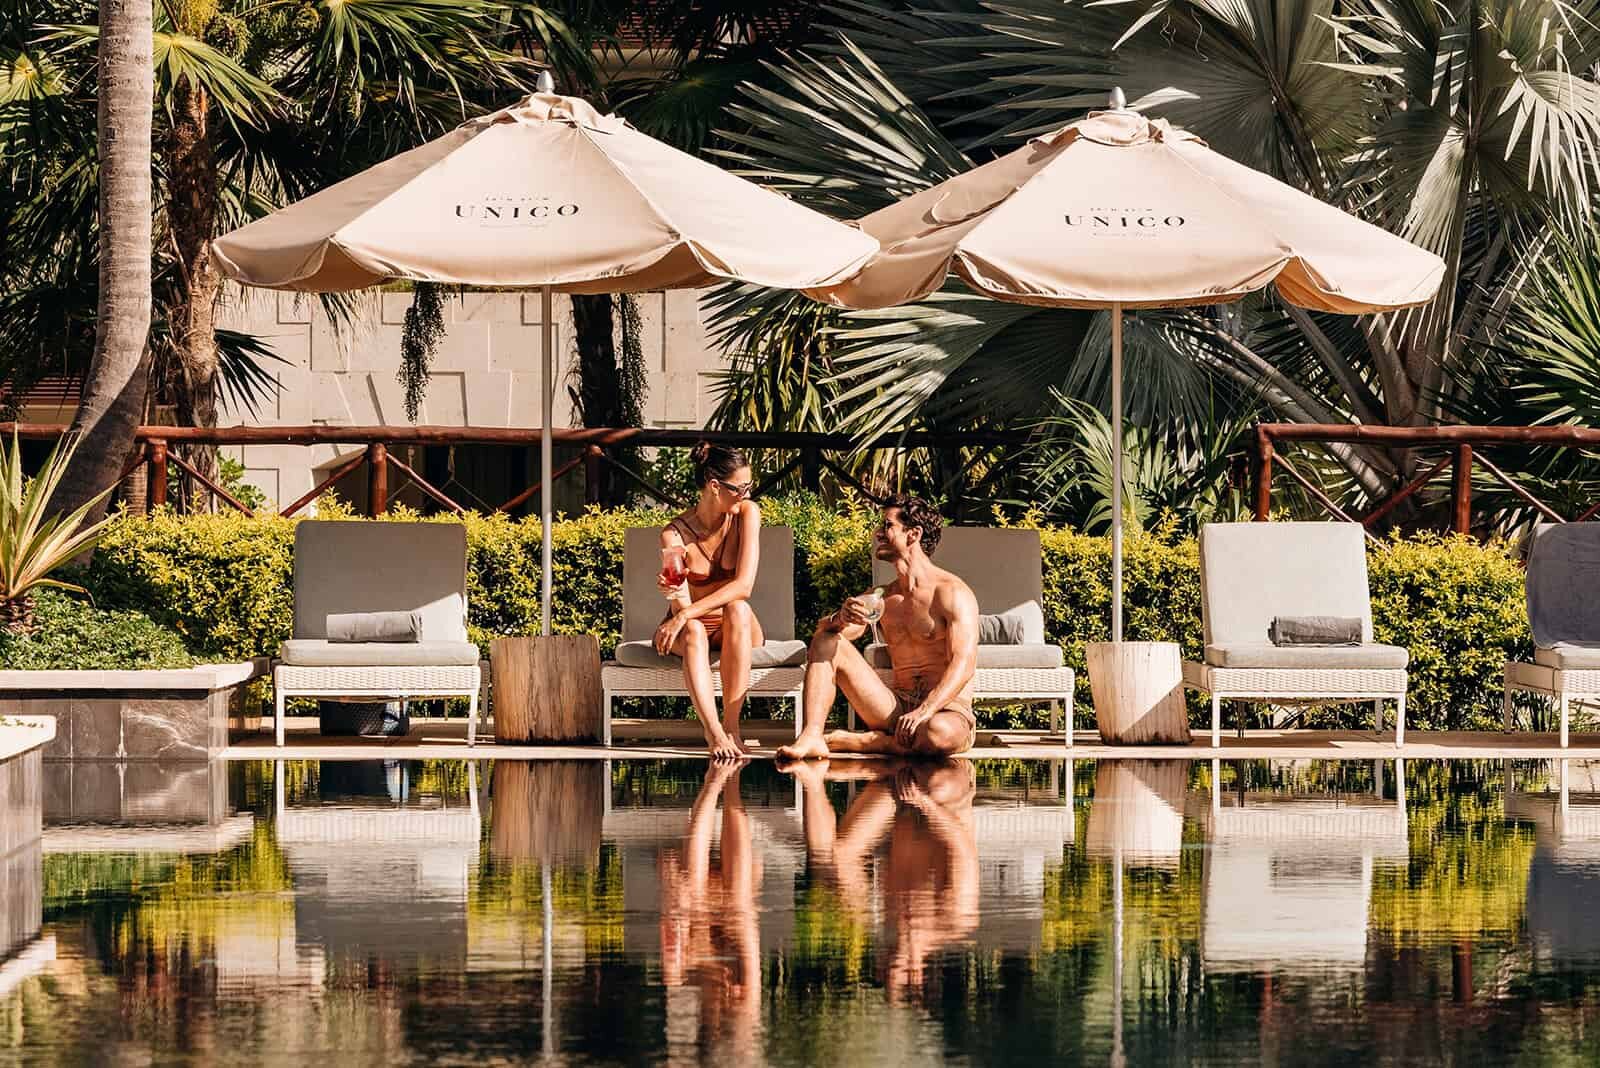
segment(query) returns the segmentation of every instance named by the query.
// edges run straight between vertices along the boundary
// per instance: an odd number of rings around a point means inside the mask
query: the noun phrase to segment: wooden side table
[[[592,635],[555,635],[547,637],[509,637],[492,640],[490,650],[495,737],[498,743],[539,744],[595,743],[599,741],[602,694],[600,678],[601,657],[598,639]]]
[[[1177,642],[1104,642],[1086,644],[1085,651],[1100,739],[1104,744],[1188,744],[1191,740],[1183,688],[1181,652]]]

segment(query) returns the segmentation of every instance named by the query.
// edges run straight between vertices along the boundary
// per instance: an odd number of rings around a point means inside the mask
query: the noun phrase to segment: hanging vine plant
[[[397,378],[403,388],[406,417],[412,424],[417,421],[428,386],[431,362],[438,344],[445,332],[443,313],[445,287],[436,283],[418,282],[413,285],[413,300],[404,317],[401,341],[401,358]]]

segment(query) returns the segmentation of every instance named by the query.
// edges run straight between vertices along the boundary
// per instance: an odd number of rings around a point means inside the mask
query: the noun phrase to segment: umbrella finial
[[[539,73],[536,83],[536,92],[539,94],[554,94],[555,90],[553,78],[551,74],[547,69]]]
[[[1127,102],[1124,92],[1120,86],[1112,88],[1109,100],[1109,106],[1111,110],[1127,110]]]

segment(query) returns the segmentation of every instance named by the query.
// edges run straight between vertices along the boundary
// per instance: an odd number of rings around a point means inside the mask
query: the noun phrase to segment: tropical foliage
[[[110,522],[106,517],[89,523],[89,514],[110,492],[109,487],[67,514],[51,508],[52,500],[72,457],[76,442],[69,440],[53,449],[37,474],[31,478],[24,477],[21,445],[14,436],[9,448],[0,440],[0,620],[5,628],[25,633],[33,628],[34,591],[51,588],[82,594],[84,588],[50,576],[65,564],[94,547]]]
[[[838,0],[827,17],[836,37],[781,64],[776,87],[750,87],[731,113],[730,158],[747,172],[840,217],[859,217],[1103,105],[1112,86],[1123,86],[1136,106],[1199,132],[1214,148],[1440,253],[1449,271],[1436,301],[1410,314],[1353,319],[1303,312],[1264,294],[1229,308],[1139,313],[1129,332],[1130,415],[1136,426],[1225,424],[1256,413],[1297,422],[1423,424],[1495,402],[1502,380],[1496,346],[1527,342],[1551,321],[1508,322],[1529,292],[1564,331],[1593,329],[1571,292],[1553,284],[1545,256],[1585,230],[1599,159],[1600,91],[1589,74],[1600,52],[1595,4],[1545,0],[1378,3],[1284,0],[1246,6],[1175,0],[1098,4],[1075,0],[921,0]],[[720,302],[725,337],[742,357],[723,416],[763,411],[776,424],[805,425],[819,409],[863,438],[918,426],[958,424],[1031,428],[1043,417],[1074,418],[1074,403],[1107,410],[1104,315],[984,302],[954,284],[917,306],[861,314],[813,313],[814,329],[797,338],[798,297],[728,290]],[[1343,445],[1305,456],[1304,470],[1342,500],[1356,505],[1403,485],[1423,461],[1415,455]],[[1556,406],[1531,394],[1535,417],[1561,418]],[[1580,355],[1567,379],[1596,369]]]

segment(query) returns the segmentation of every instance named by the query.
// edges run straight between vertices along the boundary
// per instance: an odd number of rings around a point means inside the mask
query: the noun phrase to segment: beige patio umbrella
[[[344,292],[398,279],[498,288],[537,287],[542,291],[542,633],[550,632],[552,416],[552,293],[612,293],[700,287],[730,279],[790,290],[827,286],[855,273],[878,247],[875,239],[649,137],[614,115],[602,115],[583,99],[556,95],[546,73],[535,94],[516,105],[472,120],[444,135],[215,240],[212,252],[225,275],[246,285],[310,292]]]
[[[1008,154],[861,219],[859,223],[883,248],[860,272],[842,283],[814,288],[809,295],[848,308],[882,308],[920,299],[939,289],[952,270],[977,292],[1004,301],[1045,306],[1108,309],[1112,312],[1113,516],[1113,642],[1122,639],[1122,546],[1121,311],[1125,309],[1225,303],[1274,283],[1282,299],[1306,308],[1348,314],[1384,311],[1427,302],[1437,290],[1445,268],[1438,256],[1211,150],[1195,135],[1127,109],[1117,89],[1109,111],[1093,113]]]

